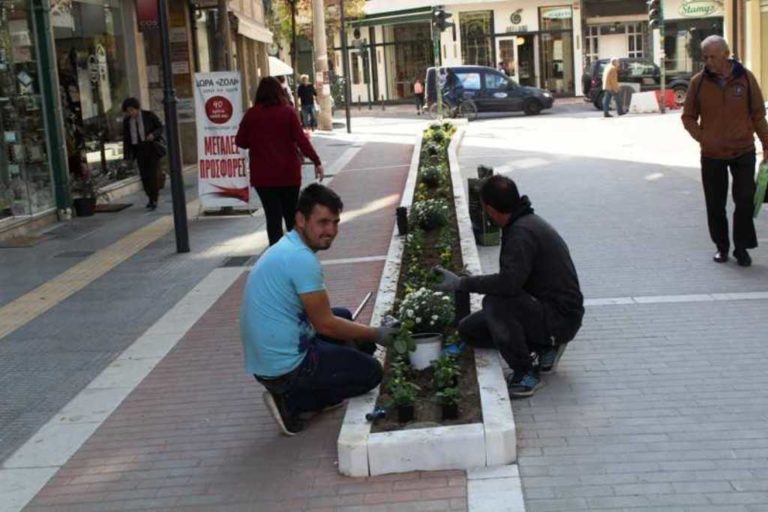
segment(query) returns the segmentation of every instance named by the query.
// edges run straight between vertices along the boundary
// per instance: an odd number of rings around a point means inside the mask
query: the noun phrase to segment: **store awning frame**
[[[247,38],[252,40],[269,44],[273,44],[273,35],[271,31],[267,29],[264,25],[253,19],[241,13],[234,11],[236,17],[238,22],[237,27],[238,34],[242,35]]]
[[[354,20],[349,20],[347,25],[351,27],[364,27],[369,26],[392,25],[405,23],[426,22],[431,22],[432,16],[432,7],[421,7],[419,8],[376,14],[367,15],[361,18]]]

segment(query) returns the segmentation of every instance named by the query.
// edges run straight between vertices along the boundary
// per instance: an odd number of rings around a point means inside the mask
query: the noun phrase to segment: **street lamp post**
[[[351,98],[350,87],[350,77],[348,48],[346,28],[346,20],[344,4],[344,0],[340,0],[341,48],[342,46],[342,63],[344,79],[344,90],[345,106],[346,126],[347,132],[351,134],[351,123],[350,102]]]
[[[177,253],[186,253],[190,251],[183,177],[181,171],[180,144],[177,115],[177,102],[171,66],[171,57],[169,35],[168,7],[167,0],[158,0],[158,12],[159,30],[161,39],[164,89],[164,107],[170,171],[173,208],[173,213]]]

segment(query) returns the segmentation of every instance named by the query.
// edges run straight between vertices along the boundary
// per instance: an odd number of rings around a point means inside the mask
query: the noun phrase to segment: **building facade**
[[[765,95],[768,88],[768,0],[749,0],[745,2],[726,3],[724,27],[725,35],[731,44],[734,52],[756,76]]]
[[[136,169],[123,163],[122,130],[122,101],[131,95],[139,98],[143,106],[163,117],[163,94],[160,38],[158,29],[144,23],[141,8],[157,6],[157,0],[0,0],[0,193],[0,238],[55,220],[57,213],[70,207],[69,177],[85,172],[101,175],[101,183],[135,180]],[[197,159],[193,83],[194,72],[215,69],[211,57],[211,42],[222,36],[220,28],[206,17],[217,7],[191,3],[187,0],[169,0],[171,65],[178,102],[179,125],[183,163],[195,163]],[[229,14],[231,69],[241,70],[246,84],[243,93],[249,104],[258,79],[268,72],[266,47],[272,36],[265,26],[262,0],[230,0],[227,6]]]

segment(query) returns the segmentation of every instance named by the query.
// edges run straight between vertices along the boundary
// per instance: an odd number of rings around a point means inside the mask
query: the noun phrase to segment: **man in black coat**
[[[459,333],[465,341],[474,346],[484,348],[497,348],[514,373],[506,380],[511,398],[530,397],[541,384],[539,372],[545,373],[554,370],[568,342],[574,338],[580,327],[584,313],[583,300],[576,271],[567,246],[556,230],[535,213],[527,196],[520,197],[516,184],[509,178],[495,174],[483,183],[480,192],[483,208],[494,223],[502,227],[502,240],[499,263],[499,273],[479,276],[460,277],[440,267],[434,269],[440,278],[437,288],[446,291],[459,291],[484,294],[483,309],[464,318],[459,325]],[[539,364],[534,366],[536,358]]]
[[[123,102],[122,109],[125,115],[123,121],[124,160],[131,160],[136,159],[144,190],[148,198],[147,209],[156,210],[158,197],[158,172],[159,162],[166,152],[163,142],[163,125],[157,115],[147,110],[141,110],[139,101],[135,98],[128,98]]]

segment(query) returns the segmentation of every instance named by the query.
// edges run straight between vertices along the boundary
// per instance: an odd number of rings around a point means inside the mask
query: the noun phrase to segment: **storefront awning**
[[[268,58],[269,68],[269,76],[278,76],[293,75],[294,69],[286,63],[279,59],[270,55]]]
[[[376,14],[371,14],[367,15],[363,18],[356,20],[350,20],[348,25],[355,27],[372,26],[391,25],[404,23],[423,22],[431,22],[432,14],[432,7],[423,7],[421,8],[409,9]]]
[[[238,33],[250,39],[268,44],[273,43],[273,34],[262,24],[257,21],[250,18],[241,13],[235,12],[235,14],[238,19]]]

